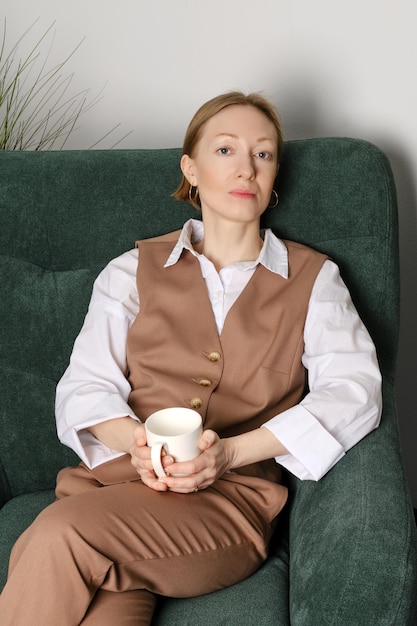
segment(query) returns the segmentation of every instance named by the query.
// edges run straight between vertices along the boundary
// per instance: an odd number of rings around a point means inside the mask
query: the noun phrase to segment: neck
[[[243,224],[216,224],[216,225],[204,222],[204,240],[200,242],[194,247],[198,252],[204,254],[214,265],[218,271],[224,267],[233,263],[244,261],[254,261],[258,256],[263,244],[260,234],[260,230],[259,223]]]

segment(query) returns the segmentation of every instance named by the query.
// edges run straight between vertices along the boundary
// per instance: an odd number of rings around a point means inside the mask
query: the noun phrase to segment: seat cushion
[[[159,605],[154,617],[153,624],[157,626],[210,626],[255,626],[287,626],[290,622],[288,600],[289,595],[288,556],[284,542],[280,548],[273,553],[262,567],[251,577],[229,588],[199,597],[187,599],[164,599]]]
[[[8,501],[0,510],[0,535],[1,539],[0,546],[0,590],[6,582],[10,551],[19,536],[32,522],[43,509],[54,501],[55,497],[54,490],[51,489],[23,495],[15,497]]]

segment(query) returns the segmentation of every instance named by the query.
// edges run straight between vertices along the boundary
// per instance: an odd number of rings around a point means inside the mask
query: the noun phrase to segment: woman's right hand
[[[144,484],[153,489],[159,491],[167,491],[168,487],[165,483],[160,482],[153,469],[151,458],[151,451],[147,444],[146,433],[144,425],[140,424],[133,432],[134,442],[129,451],[131,456],[131,462]],[[174,459],[168,455],[162,455],[162,464],[165,470],[174,462]]]

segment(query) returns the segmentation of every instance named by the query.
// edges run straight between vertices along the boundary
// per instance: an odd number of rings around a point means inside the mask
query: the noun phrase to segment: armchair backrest
[[[0,156],[0,485],[3,501],[19,494],[53,487],[57,470],[76,461],[75,456],[58,443],[55,432],[54,409],[55,386],[67,365],[74,340],[81,327],[90,297],[93,280],[109,260],[133,246],[136,239],[150,237],[180,228],[185,220],[199,215],[188,203],[179,203],[170,196],[180,180],[179,149],[35,152],[3,152]],[[394,378],[398,325],[398,260],[395,192],[388,160],[374,145],[358,140],[333,138],[292,141],[285,143],[284,159],[276,185],[280,199],[279,206],[266,212],[263,221],[281,236],[308,244],[329,254],[339,265],[357,306],[377,345],[380,362],[386,377]]]

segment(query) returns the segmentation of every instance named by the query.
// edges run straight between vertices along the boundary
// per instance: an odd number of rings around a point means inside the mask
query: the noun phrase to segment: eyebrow
[[[229,137],[234,139],[238,139],[238,136],[235,135],[231,133],[225,132],[221,132],[216,135],[215,138],[224,137]],[[273,137],[262,137],[258,139],[257,138],[257,142],[268,141],[272,142],[275,141],[271,138]]]

